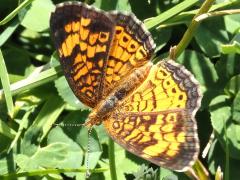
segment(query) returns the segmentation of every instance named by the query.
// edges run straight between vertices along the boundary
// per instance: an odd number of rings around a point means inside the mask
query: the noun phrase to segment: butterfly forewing
[[[134,69],[142,66],[147,63],[150,59],[154,51],[155,45],[151,36],[149,32],[145,28],[141,22],[132,14],[125,14],[117,12],[110,12],[109,15],[115,23],[115,34],[109,54],[109,58],[107,64],[104,85],[104,94],[109,94],[116,85],[117,87],[120,81],[121,81],[130,74],[131,74]]]
[[[74,93],[82,102],[91,107],[95,107],[102,95],[102,82],[106,66],[110,47],[114,33],[114,22],[106,14],[81,3],[75,3],[57,5],[55,12],[51,14],[50,27],[55,44],[60,56],[60,61],[64,71],[65,76]]]

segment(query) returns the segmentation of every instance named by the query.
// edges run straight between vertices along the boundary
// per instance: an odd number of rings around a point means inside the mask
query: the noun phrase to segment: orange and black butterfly
[[[57,5],[55,12],[51,14],[50,26],[53,39],[59,55],[64,74],[71,88],[80,101],[92,108],[92,110],[85,125],[91,127],[97,124],[103,123],[108,133],[116,142],[129,151],[160,166],[179,171],[184,171],[192,165],[197,158],[199,151],[199,143],[196,124],[194,116],[200,105],[201,99],[201,95],[198,84],[192,74],[181,65],[177,64],[172,60],[162,60],[154,66],[150,59],[156,47],[150,34],[145,28],[142,22],[137,19],[133,14],[125,14],[117,11],[105,12],[80,2],[68,2]]]

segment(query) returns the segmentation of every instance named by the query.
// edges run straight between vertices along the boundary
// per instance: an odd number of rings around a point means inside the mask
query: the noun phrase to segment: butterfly
[[[52,37],[60,58],[60,62],[65,76],[73,92],[80,101],[91,108],[92,110],[85,125],[89,128],[102,123],[108,133],[114,141],[130,152],[160,166],[177,171],[185,171],[194,163],[198,156],[199,150],[199,143],[195,118],[196,112],[199,108],[202,96],[200,90],[198,82],[190,72],[183,66],[170,59],[165,59],[154,65],[150,60],[154,52],[155,46],[154,42],[150,34],[142,22],[137,19],[135,15],[114,11],[106,12],[80,2],[66,2],[57,5],[55,12],[51,13],[50,26]]]

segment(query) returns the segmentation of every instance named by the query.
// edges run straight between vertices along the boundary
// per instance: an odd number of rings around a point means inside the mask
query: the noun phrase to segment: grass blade
[[[4,92],[6,102],[9,116],[12,118],[13,116],[14,108],[12,96],[10,88],[10,85],[9,78],[7,70],[4,59],[2,53],[1,48],[0,50],[0,77]],[[1,93],[0,96],[1,98]]]
[[[148,20],[145,24],[148,29],[150,29],[154,28],[163,22],[178,14],[183,11],[191,7],[197,3],[199,3],[199,0],[186,0],[178,4],[172,8],[168,10],[156,17],[155,17],[150,20]]]
[[[15,95],[26,90],[28,90],[34,88],[51,81],[57,78],[60,71],[60,67],[55,67],[57,68],[52,68],[44,71],[40,73],[36,76],[34,74],[34,77],[29,76],[29,77],[23,80],[17,82],[11,85],[10,89],[12,93],[12,95]],[[0,100],[1,98],[2,93],[3,95],[3,90],[0,89]]]
[[[17,15],[19,11],[27,6],[31,3],[33,3],[31,2],[35,0],[26,0],[22,3],[14,10],[1,21],[0,22],[0,26],[5,24],[11,20]]]
[[[19,21],[16,19],[12,22],[11,23],[1,34],[0,37],[0,47],[4,44],[13,33],[19,25]]]

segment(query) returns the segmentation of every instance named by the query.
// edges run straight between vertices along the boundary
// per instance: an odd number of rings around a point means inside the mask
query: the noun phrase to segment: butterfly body
[[[84,125],[90,128],[94,125],[97,125],[101,123],[101,121],[107,120],[112,114],[116,109],[120,109],[121,105],[126,98],[133,93],[133,91],[137,89],[147,77],[152,66],[152,62],[148,63],[142,67],[134,70],[129,77],[124,80],[123,81],[120,85],[120,86],[115,88],[114,90],[109,96],[105,97],[103,95],[103,101],[102,99],[99,103],[92,111],[89,115],[88,120]]]

